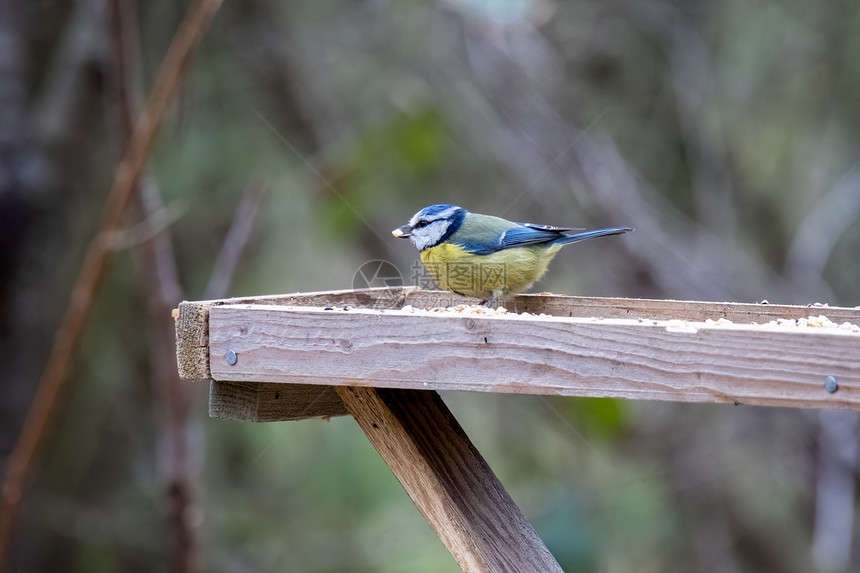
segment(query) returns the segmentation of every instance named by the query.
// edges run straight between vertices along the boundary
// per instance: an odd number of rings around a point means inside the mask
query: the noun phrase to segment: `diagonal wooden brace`
[[[377,451],[392,470],[424,517],[437,533],[465,572],[553,572],[562,570],[444,403],[435,391],[339,386],[335,390]]]

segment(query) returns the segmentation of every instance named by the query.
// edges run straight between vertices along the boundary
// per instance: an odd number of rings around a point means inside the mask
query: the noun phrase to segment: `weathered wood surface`
[[[243,421],[262,422],[296,420],[311,418],[324,418],[347,414],[346,408],[332,386],[246,382],[226,382],[212,381],[210,385],[209,404],[209,417]]]
[[[417,289],[413,287],[393,289],[381,288],[288,294],[188,302],[183,302],[175,309],[177,362],[180,378],[187,380],[212,380],[209,365],[209,309],[214,306],[229,304],[261,304],[330,307],[399,308],[403,306],[406,294]],[[275,392],[263,385],[257,390],[247,383],[240,387],[215,383],[210,386],[210,417],[250,421],[273,421],[344,415],[346,411],[332,387],[321,394],[320,386],[295,385],[287,398],[274,398]],[[312,405],[305,411],[307,404]]]
[[[860,307],[851,308],[811,305],[790,305],[750,303],[712,302],[673,300],[575,296],[544,293],[518,295],[504,302],[505,306],[518,312],[543,313],[555,316],[574,317],[632,318],[697,320],[726,318],[735,322],[760,323],[779,318],[794,318],[824,314],[836,322],[860,320]],[[476,303],[477,299],[461,296],[445,291],[423,290],[409,285],[399,288],[375,288],[241,297],[204,301],[184,302],[179,306],[200,306],[204,307],[241,304],[329,307],[348,306],[360,308],[399,309],[407,304],[420,308],[440,307]]]
[[[370,441],[401,483],[427,521],[434,529],[465,572],[500,572],[545,573],[563,571],[503,487],[436,392],[352,387],[338,387],[337,392]]]
[[[736,323],[761,324],[779,318],[796,318],[824,314],[836,323],[845,321],[860,323],[860,308],[733,303],[587,297],[545,294],[518,295],[505,303],[520,312],[543,313],[560,317],[641,318],[651,320],[681,320],[696,321],[725,318]],[[406,304],[422,308],[472,303],[476,300],[441,291],[427,291],[411,287],[399,289],[382,288],[248,297],[182,303],[175,313],[177,320],[177,359],[181,377],[187,379],[212,379],[209,364],[209,311],[212,307],[240,304],[326,307],[342,310],[344,306],[353,308],[400,309]],[[283,404],[265,404],[273,394],[263,391],[250,394],[245,390],[243,401],[222,400],[214,412],[223,417],[241,417],[249,415],[249,398],[255,402],[254,411],[283,412]],[[318,397],[319,392],[309,385],[297,385],[296,403],[300,405]],[[317,415],[340,415],[343,409],[334,401],[331,412],[315,411]],[[834,400],[825,399],[827,407],[847,407],[833,404]],[[230,414],[230,404],[236,404],[236,411]],[[313,379],[312,384],[320,384],[319,379]],[[321,405],[331,404],[322,400]]]
[[[664,300],[572,296],[549,294],[517,295],[505,303],[512,309],[535,314],[545,313],[553,316],[566,317],[639,318],[655,320],[680,320],[697,321],[727,319],[737,323],[759,324],[780,318],[797,318],[823,314],[835,322],[860,322],[860,307],[852,308],[837,307]],[[400,309],[406,304],[422,309],[475,303],[476,299],[461,296],[445,291],[429,291],[407,286],[399,289],[377,288],[246,297],[181,303],[175,314],[177,321],[177,353],[180,376],[184,379],[208,379],[208,313],[212,306],[247,304],[343,308],[343,306],[376,309]]]
[[[209,309],[214,306],[232,304],[287,305],[298,306],[337,307],[350,306],[366,308],[399,308],[403,306],[407,293],[416,291],[415,287],[406,287],[402,289],[391,289],[382,287],[365,289],[244,297],[190,302],[184,300],[174,312],[174,318],[176,323],[177,351],[177,361],[180,377],[187,380],[211,379],[208,364],[208,325]]]
[[[346,310],[241,304],[210,307],[209,324],[211,375],[214,380],[363,386],[567,395],[825,408],[860,408],[860,334],[829,328],[797,328],[739,325],[720,326],[676,321],[472,315],[354,309]],[[825,391],[825,377],[836,376],[840,388],[833,394]],[[236,365],[229,365],[223,357],[229,349],[237,353]]]
[[[175,321],[177,364],[180,379],[193,380],[211,379],[209,368],[209,305],[196,303],[181,303],[178,309],[173,311]]]
[[[510,310],[563,317],[639,318],[657,320],[676,320],[699,321],[725,319],[738,323],[761,324],[780,318],[796,318],[823,315],[838,323],[848,321],[860,324],[860,308],[833,307],[820,305],[790,305],[747,303],[713,302],[673,300],[574,296],[550,294],[526,294],[516,296],[504,302],[504,306]],[[475,303],[476,299],[464,297],[445,291],[430,291],[410,288],[403,291],[404,303],[422,309]]]

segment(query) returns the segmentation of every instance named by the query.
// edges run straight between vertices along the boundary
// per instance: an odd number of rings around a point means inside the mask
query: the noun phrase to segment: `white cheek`
[[[420,229],[417,229],[412,232],[410,239],[413,244],[418,250],[422,250],[437,243],[444,234],[447,228],[446,221],[436,221]]]

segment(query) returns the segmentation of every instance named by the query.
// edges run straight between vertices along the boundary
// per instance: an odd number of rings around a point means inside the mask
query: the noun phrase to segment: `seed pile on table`
[[[852,332],[860,332],[860,326],[846,321],[840,324],[832,321],[824,315],[806,317],[804,318],[787,319],[781,318],[771,321],[765,324],[771,326],[796,327],[837,328],[843,330],[848,330]]]
[[[463,305],[436,307],[426,309],[409,305],[402,307],[401,311],[413,314],[418,313],[454,313],[468,315],[502,315],[526,317],[550,317],[551,315],[545,313],[535,314],[526,312],[518,313],[509,310],[504,307],[490,308],[483,305]],[[750,322],[751,325],[772,326],[791,328],[831,328],[860,334],[860,325],[848,322],[836,323],[824,315],[810,316],[806,317],[792,318],[778,318],[765,323]],[[726,318],[712,319],[701,321],[674,320],[662,321],[650,319],[639,318],[638,322],[646,322],[654,325],[665,323],[669,327],[678,327],[687,326],[695,328],[697,324],[703,324],[710,327],[717,326],[732,326],[736,323]],[[602,321],[604,317],[590,317],[589,321]],[[816,307],[827,306],[816,304]]]

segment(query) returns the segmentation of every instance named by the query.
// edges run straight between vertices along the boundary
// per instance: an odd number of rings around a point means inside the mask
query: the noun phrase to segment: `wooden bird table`
[[[440,398],[438,389],[860,410],[860,308],[750,304],[537,295],[519,295],[507,304],[520,314],[480,314],[422,310],[477,302],[451,293],[406,287],[294,294],[181,303],[175,312],[178,368],[183,380],[210,380],[209,416],[256,423],[351,414],[464,571],[562,571],[557,563]]]

